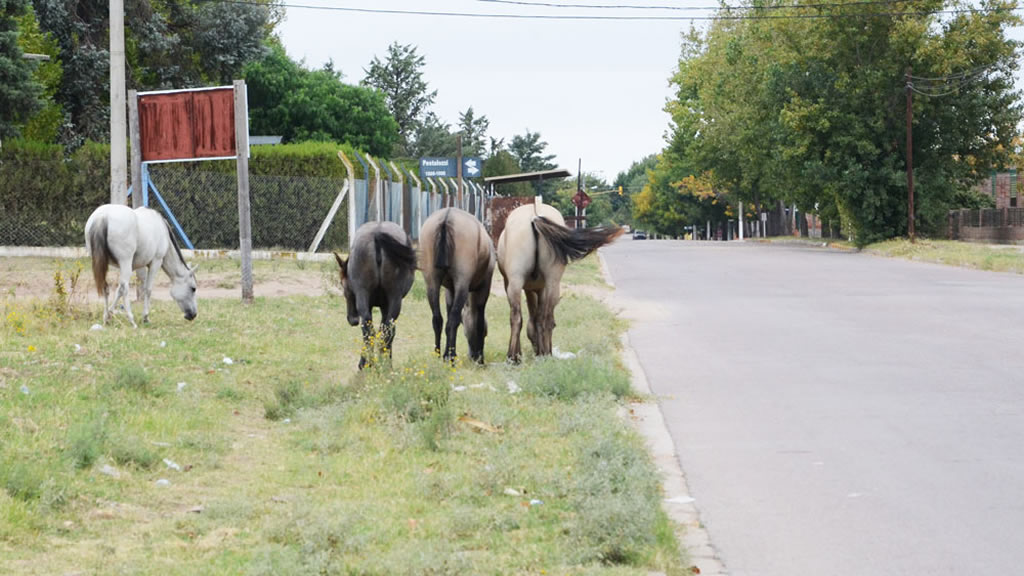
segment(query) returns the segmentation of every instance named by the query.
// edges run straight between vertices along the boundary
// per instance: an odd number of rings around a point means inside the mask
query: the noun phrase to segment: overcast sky
[[[424,76],[437,95],[433,108],[443,121],[455,126],[459,113],[471,106],[490,120],[490,136],[507,139],[531,131],[540,133],[559,166],[576,173],[577,161],[581,158],[584,172],[593,172],[610,181],[634,161],[661,150],[670,117],[662,109],[671,92],[667,82],[678,60],[681,32],[689,27],[689,22],[621,22],[513,20],[368,14],[289,8],[279,32],[289,55],[317,68],[331,58],[348,83],[356,83],[364,78],[364,70],[375,55],[383,58],[390,43],[413,44],[426,59]],[[530,14],[652,14],[648,11],[570,10],[547,9],[465,0],[408,1],[404,0],[344,1],[305,0],[300,3],[385,9]],[[707,6],[715,2],[698,0],[691,5]],[[587,4],[610,4],[599,0]],[[658,3],[684,5],[677,1]]]
[[[678,62],[681,33],[689,28],[690,21],[581,21],[525,19],[498,19],[377,14],[290,8],[279,32],[289,55],[315,68],[332,59],[348,83],[359,83],[374,55],[383,58],[390,43],[413,44],[426,59],[424,76],[437,95],[433,109],[443,121],[456,126],[459,113],[470,107],[490,120],[490,136],[507,139],[531,131],[540,133],[559,166],[576,173],[577,160],[581,158],[584,172],[595,172],[610,182],[633,162],[662,149],[669,118],[662,108],[671,94],[668,80]],[[707,16],[711,11],[670,11],[542,8],[483,0],[285,0],[285,4],[444,12],[497,13],[524,15],[631,15]],[[650,4],[695,7],[714,5],[714,0],[571,0],[576,3],[609,5]],[[1022,38],[1019,28],[1011,35]]]

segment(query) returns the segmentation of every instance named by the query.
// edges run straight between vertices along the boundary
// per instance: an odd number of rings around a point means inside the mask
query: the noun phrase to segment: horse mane
[[[454,250],[453,243],[454,238],[451,233],[449,221],[450,208],[446,213],[439,227],[439,232],[435,240],[434,263],[434,268],[446,269],[450,267],[451,254]]]
[[[579,229],[571,229],[553,222],[542,216],[535,216],[532,222],[533,231],[546,239],[558,258],[563,264],[583,258],[598,248],[610,242],[622,234],[624,230],[620,227],[602,227]]]
[[[97,292],[99,296],[104,296],[106,288],[106,277],[109,266],[110,254],[107,244],[107,239],[108,225],[106,216],[102,216],[96,220],[95,224],[88,232],[88,242],[91,254],[93,274]]]
[[[170,241],[182,264],[187,268],[189,267],[186,262],[180,249],[172,229],[169,223],[166,219],[161,216],[162,219],[168,232]]]
[[[374,238],[378,255],[381,250],[395,263],[397,267],[403,270],[415,271],[416,267],[416,252],[412,246],[397,239],[393,236],[384,232],[375,232]],[[379,267],[380,261],[378,256],[378,265]]]

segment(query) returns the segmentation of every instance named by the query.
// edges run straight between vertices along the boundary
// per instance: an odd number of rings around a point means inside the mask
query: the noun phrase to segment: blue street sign
[[[419,172],[421,177],[457,177],[457,162],[456,158],[433,157],[425,157],[420,159],[419,164]],[[478,178],[482,177],[482,159],[478,157],[463,157],[463,178]]]

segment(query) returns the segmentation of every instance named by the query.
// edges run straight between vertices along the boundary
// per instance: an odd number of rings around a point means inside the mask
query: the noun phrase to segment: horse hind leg
[[[439,283],[434,283],[429,280],[427,282],[427,300],[432,313],[432,323],[435,345],[434,350],[436,355],[440,356],[441,352],[440,345],[441,332],[443,327],[443,319],[440,309],[440,287]]]
[[[540,355],[551,355],[553,350],[552,342],[553,336],[553,330],[555,326],[554,310],[559,300],[559,283],[547,284],[541,293],[538,303],[538,337],[540,341]]]
[[[527,323],[527,336],[533,347],[536,355],[541,355],[540,342],[538,335],[542,329],[541,318],[538,308],[538,291],[526,290],[526,298],[529,317]]]
[[[125,309],[125,312],[130,322],[134,328],[138,327],[134,319],[130,303],[130,280],[131,270],[130,263],[126,266],[121,266],[119,276],[118,289],[111,307],[115,308],[119,299],[120,299]]]
[[[392,294],[382,311],[382,316],[381,335],[383,343],[383,353],[390,359],[392,355],[393,343],[396,333],[395,321],[400,314],[401,310],[401,297],[396,297]]]
[[[484,346],[487,333],[487,326],[485,314],[486,305],[490,294],[489,285],[486,285],[469,294],[468,307],[468,319],[464,321],[466,333],[469,343],[469,350],[471,359],[481,365],[484,365]]]
[[[112,307],[109,301],[109,291],[110,293],[109,284],[105,283],[103,289],[104,302],[103,311],[103,324],[106,325],[110,319],[111,315],[111,311]]]
[[[153,280],[160,265],[160,261],[155,261],[147,268],[143,268],[139,270],[137,276],[140,281],[140,288],[143,304],[143,324],[149,323],[149,315],[151,307],[151,295]]]
[[[507,359],[510,363],[518,364],[521,359],[520,334],[522,327],[522,319],[521,298],[522,286],[521,282],[514,282],[506,282],[506,294],[508,298],[510,309],[510,335]]]
[[[468,297],[468,287],[463,285],[456,285],[454,288],[454,296],[451,300],[447,321],[446,332],[446,339],[444,359],[454,363],[457,355],[456,350],[458,329],[461,322],[462,312]]]

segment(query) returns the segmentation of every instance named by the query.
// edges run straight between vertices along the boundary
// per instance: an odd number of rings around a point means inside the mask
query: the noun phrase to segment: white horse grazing
[[[121,298],[130,323],[137,328],[129,302],[129,280],[133,270],[145,269],[142,294],[144,305],[143,322],[148,322],[151,291],[157,268],[162,268],[171,280],[170,294],[180,307],[186,320],[192,321],[197,316],[195,271],[199,266],[188,267],[165,219],[156,211],[143,207],[133,209],[123,205],[107,204],[96,209],[88,219],[85,229],[86,247],[91,256],[94,277],[98,293],[104,297],[104,324],[106,324]],[[113,302],[108,304],[108,287],[105,275],[111,262],[120,269],[118,287]]]

